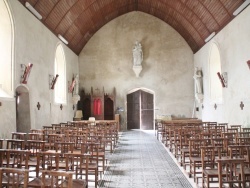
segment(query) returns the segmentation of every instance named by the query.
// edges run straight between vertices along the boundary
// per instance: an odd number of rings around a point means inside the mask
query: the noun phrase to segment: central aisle
[[[178,167],[162,144],[157,140],[154,134],[154,131],[150,131],[130,130],[122,133],[119,139],[119,143],[117,147],[112,155],[108,156],[110,163],[101,183],[101,187],[118,188],[187,188],[191,188],[193,187],[185,176]]]

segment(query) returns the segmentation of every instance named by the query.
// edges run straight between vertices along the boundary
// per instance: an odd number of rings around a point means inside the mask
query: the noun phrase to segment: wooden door
[[[89,96],[87,99],[87,97],[83,100],[82,105],[82,110],[83,116],[83,120],[88,120],[89,118],[90,116],[91,118],[91,100]]]
[[[141,90],[139,90],[135,92],[127,95],[127,129],[137,129],[148,130],[152,130],[154,129],[153,125],[154,109],[154,95]]]
[[[113,120],[114,118],[114,107],[113,100],[110,98],[105,98],[104,105],[104,120]]]
[[[153,98],[153,94],[148,93],[144,91],[141,91],[141,129],[144,130],[152,130],[154,129],[153,125],[154,111],[153,112],[154,106],[154,102],[153,104],[154,99]]]
[[[135,92],[127,95],[127,129],[140,129],[140,92],[141,94],[140,90],[139,90]]]

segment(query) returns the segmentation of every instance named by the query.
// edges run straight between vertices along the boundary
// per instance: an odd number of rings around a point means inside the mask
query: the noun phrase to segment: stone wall
[[[8,2],[12,13],[14,24],[14,90],[20,85],[21,69],[20,64],[25,64],[32,63],[33,65],[26,87],[29,91],[30,105],[31,128],[40,128],[45,125],[51,125],[51,123],[56,123],[68,121],[73,119],[74,113],[72,99],[72,95],[68,93],[67,94],[68,101],[61,111],[59,104],[55,104],[53,98],[53,90],[49,90],[49,74],[54,74],[54,60],[56,47],[60,42],[58,38],[53,34],[34,16],[23,6],[21,5],[19,1],[15,1],[9,0]],[[4,138],[9,137],[11,132],[16,130],[16,113],[15,98],[11,99],[7,99],[1,98],[2,106],[0,106],[0,137]],[[71,51],[67,46],[63,45],[66,61],[66,68],[67,80],[71,81],[73,74],[78,73],[78,56]],[[37,105],[38,101],[41,105],[40,111],[37,109]]]
[[[250,37],[249,33],[250,27],[250,6],[241,13],[221,31],[216,36],[194,55],[194,66],[202,68],[204,76],[204,94],[203,111],[200,104],[198,105],[200,110],[196,115],[206,121],[214,121],[232,124],[241,124],[246,127],[250,127],[250,116],[249,112],[250,108],[250,71],[246,62],[250,59]],[[214,108],[214,103],[210,101],[209,74],[209,61],[211,46],[214,42],[218,47],[220,52],[221,66],[221,72],[227,72],[228,78],[228,87],[223,89],[223,99],[222,103],[217,104],[217,109]],[[242,101],[245,107],[242,110],[239,106]]]
[[[131,12],[115,19],[104,26],[91,38],[82,51],[79,56],[80,90],[83,89],[89,93],[91,88],[103,90],[103,86],[106,93],[112,93],[114,86],[116,89],[116,106],[123,107],[125,111],[121,112],[122,118],[122,129],[126,129],[126,94],[137,88],[146,89],[154,93],[155,99],[155,116],[158,114],[169,114],[184,117],[192,117],[194,99],[193,66],[193,54],[190,48],[184,39],[171,27],[162,21],[150,15],[140,12]],[[143,55],[142,70],[138,79],[133,71],[132,50],[137,39],[142,44]]]

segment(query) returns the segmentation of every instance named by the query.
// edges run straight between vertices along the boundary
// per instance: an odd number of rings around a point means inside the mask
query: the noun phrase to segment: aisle
[[[130,130],[122,133],[120,137],[118,146],[115,150],[113,154],[108,156],[110,162],[108,169],[105,174],[102,181],[100,183],[100,187],[119,188],[187,188],[191,188],[193,187],[173,160],[167,151],[164,147],[156,138],[153,131]]]

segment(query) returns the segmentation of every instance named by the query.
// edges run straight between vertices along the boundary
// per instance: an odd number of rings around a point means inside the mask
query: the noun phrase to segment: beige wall
[[[155,94],[155,102],[156,114],[171,114],[177,116],[191,117],[192,113],[194,99],[193,78],[193,54],[190,48],[182,37],[171,27],[162,21],[154,17],[141,12],[132,12],[119,17],[102,27],[90,40],[79,55],[80,87],[85,89],[89,93],[92,86],[94,90],[97,88],[102,89],[104,87],[106,93],[112,93],[114,86],[116,89],[117,97],[116,106],[121,106],[126,108],[126,94],[131,90],[138,88],[146,88]],[[142,63],[143,69],[138,79],[132,69],[132,50],[136,40],[141,41],[144,55],[144,59]],[[121,112],[122,116],[122,128],[126,129],[126,112]]]
[[[196,115],[206,121],[212,121],[223,122],[231,124],[241,124],[248,127],[250,126],[250,96],[249,98],[250,90],[250,71],[248,67],[246,62],[250,59],[250,37],[249,33],[250,29],[250,7],[248,7],[220,32],[209,42],[199,51],[194,55],[194,62],[195,66],[202,68],[204,76],[204,86],[205,96],[203,104],[205,108]],[[227,72],[228,76],[228,88],[223,88],[223,101],[221,104],[217,104],[217,110],[214,109],[214,103],[210,102],[209,91],[209,73],[208,68],[210,48],[212,43],[216,43],[218,45],[220,52],[221,64],[221,68],[222,72]],[[244,104],[244,109],[241,111],[240,104],[241,100]]]
[[[68,93],[68,101],[61,111],[59,105],[54,103],[53,98],[53,90],[49,90],[49,74],[54,74],[54,58],[56,46],[61,41],[53,34],[38,20],[26,9],[17,1],[8,0],[13,17],[14,23],[14,89],[18,87],[20,84],[21,69],[20,64],[24,64],[33,63],[33,67],[26,86],[29,92],[30,101],[31,123],[31,128],[40,128],[45,125],[49,125],[52,123],[64,122],[72,119],[74,115],[72,100],[72,96]],[[16,116],[15,99],[0,99],[2,105],[0,108],[0,137],[8,137],[12,131],[16,131]],[[71,51],[67,46],[63,45],[67,67],[67,79],[68,81],[72,79],[73,74],[78,73],[78,56]],[[41,109],[37,111],[37,102],[41,103]]]
[[[250,90],[250,71],[246,63],[250,58],[249,52],[250,40],[250,7],[248,7],[199,51],[194,55],[184,39],[172,28],[160,20],[149,15],[139,12],[128,13],[112,21],[100,29],[91,39],[84,48],[79,57],[80,87],[89,92],[91,87],[100,89],[105,88],[105,92],[110,93],[116,87],[117,99],[116,105],[126,108],[126,94],[135,88],[142,88],[150,90],[155,96],[155,115],[168,114],[188,117],[192,116],[194,98],[193,77],[194,66],[202,68],[204,77],[204,94],[203,111],[200,104],[196,104],[200,110],[196,115],[206,121],[227,122],[231,124],[242,124],[250,127],[250,100],[249,96]],[[55,48],[60,41],[38,20],[17,1],[8,0],[14,21],[14,89],[19,86],[21,73],[20,64],[33,63],[33,68],[26,86],[29,92],[31,117],[31,128],[40,128],[45,125],[71,120],[74,114],[71,101],[72,96],[68,93],[68,104],[61,109],[53,101],[53,91],[49,89],[49,74],[53,74]],[[223,88],[223,102],[215,110],[209,98],[209,76],[208,65],[211,42],[218,44],[221,54],[222,72],[228,72],[228,88]],[[0,99],[1,104],[0,109],[0,138],[9,137],[11,132],[16,130],[16,116],[15,99]],[[136,39],[142,43],[144,55],[143,68],[139,78],[136,78],[132,68],[132,49]],[[67,66],[67,80],[71,80],[72,76],[78,72],[78,57],[67,46],[63,45],[65,51]],[[126,130],[126,110],[122,115],[122,128]],[[245,105],[242,111],[239,107],[241,100]],[[41,103],[41,110],[37,110],[37,102]]]

